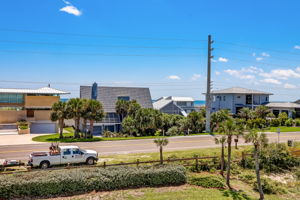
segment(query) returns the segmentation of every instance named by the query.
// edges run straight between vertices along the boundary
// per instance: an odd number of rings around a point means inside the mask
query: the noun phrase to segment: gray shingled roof
[[[271,108],[300,108],[300,104],[289,102],[271,102],[265,105],[268,107]]]
[[[221,90],[217,90],[210,92],[213,94],[261,94],[272,95],[272,93],[266,92],[250,89],[248,89],[240,87],[234,87],[230,88]]]
[[[115,112],[115,104],[120,96],[129,96],[131,101],[132,100],[136,100],[143,108],[153,108],[152,103],[152,101],[149,88],[126,87],[116,87],[98,86],[98,95],[97,100],[99,100],[103,105],[104,111],[107,112]],[[92,87],[90,86],[80,86],[80,97],[83,98],[91,98],[91,91]]]

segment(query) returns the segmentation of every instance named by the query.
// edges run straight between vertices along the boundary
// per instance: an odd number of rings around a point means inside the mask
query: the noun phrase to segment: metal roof
[[[181,102],[179,101],[184,102],[194,102],[194,99],[191,97],[178,97],[170,96],[165,99],[167,99],[174,100],[172,101]]]
[[[161,109],[170,103],[174,101],[166,99],[165,99],[161,99],[157,100],[157,101],[153,103],[153,108],[159,110]]]
[[[52,88],[48,87],[42,87],[44,88],[34,89],[22,89],[4,88],[0,88],[0,93],[21,94],[71,94],[68,92],[66,92]]]
[[[289,102],[271,102],[265,105],[268,107],[271,108],[300,108],[300,104]]]
[[[272,93],[260,91],[258,90],[248,89],[240,87],[234,87],[230,88],[221,90],[216,90],[211,92],[211,94],[258,94],[273,95]]]
[[[142,108],[153,108],[150,92],[149,88],[129,87],[114,87],[102,86],[98,86],[97,90],[98,96],[97,95],[97,100],[101,102],[103,106],[105,112],[115,112],[115,105],[119,97],[125,96],[129,96],[131,100],[135,100],[140,104]],[[91,97],[91,91],[92,87],[90,86],[80,86],[80,98],[85,98],[90,99]]]

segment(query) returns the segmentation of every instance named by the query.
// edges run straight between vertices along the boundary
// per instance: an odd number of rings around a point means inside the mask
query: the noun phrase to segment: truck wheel
[[[40,164],[40,168],[42,169],[46,169],[49,168],[50,164],[48,161],[42,161]]]
[[[91,157],[89,157],[88,159],[87,157],[86,163],[89,165],[93,165],[95,163],[95,159]]]

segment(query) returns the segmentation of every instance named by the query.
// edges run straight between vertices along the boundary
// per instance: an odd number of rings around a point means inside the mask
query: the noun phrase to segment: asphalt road
[[[92,149],[98,151],[101,158],[101,155],[122,154],[131,153],[152,152],[156,152],[157,148],[152,139],[141,139],[139,140],[108,141],[81,143],[61,144],[64,145],[76,145],[84,149]],[[182,136],[169,138],[169,143],[165,150],[168,151],[203,148],[217,147],[214,142],[214,136],[206,135],[202,135],[200,136]],[[50,143],[45,143],[41,144],[12,145],[0,146],[0,159],[9,159],[26,160],[31,152],[38,151],[48,151]],[[280,133],[280,142],[286,142],[290,139],[300,141],[300,132],[291,132],[287,133]],[[277,133],[267,133],[270,142],[277,142],[278,138]],[[240,138],[239,145],[245,145],[244,140]]]

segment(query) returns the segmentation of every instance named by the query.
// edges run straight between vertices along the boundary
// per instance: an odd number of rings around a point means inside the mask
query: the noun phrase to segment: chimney
[[[91,99],[97,100],[98,92],[98,86],[96,82],[94,84],[93,82],[91,94]]]

